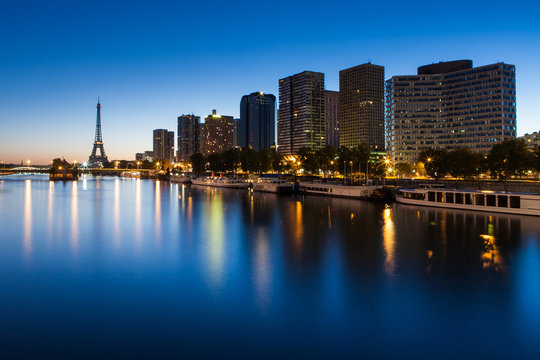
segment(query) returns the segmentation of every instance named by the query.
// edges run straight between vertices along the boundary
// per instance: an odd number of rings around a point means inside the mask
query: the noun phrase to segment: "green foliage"
[[[424,167],[427,175],[433,178],[437,178],[445,176],[449,172],[448,159],[448,154],[447,150],[443,149],[426,149],[422,150],[419,156],[418,161],[424,163]]]
[[[205,156],[201,153],[195,153],[190,156],[190,161],[192,165],[193,172],[198,175],[200,175],[204,173],[205,172],[206,160]]]
[[[476,153],[466,148],[458,148],[447,153],[447,165],[449,173],[456,178],[466,178],[478,176],[481,171],[484,167],[484,156],[480,153]]]
[[[524,141],[522,140],[508,140],[501,143],[495,144],[490,151],[487,157],[487,165],[492,177],[506,180],[514,176],[520,176],[533,167],[534,163],[534,157],[533,152],[529,151]]]

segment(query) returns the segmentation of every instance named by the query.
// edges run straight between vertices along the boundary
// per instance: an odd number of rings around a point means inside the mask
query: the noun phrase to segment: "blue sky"
[[[405,2],[401,1],[370,2],[350,1],[234,1],[176,2],[156,1],[18,1],[4,1],[0,15],[1,54],[0,59],[0,161],[9,162],[30,159],[35,163],[48,163],[53,157],[65,156],[67,160],[86,161],[92,148],[97,97],[101,97],[104,145],[110,159],[133,159],[136,152],[152,149],[152,129],[161,128],[176,130],[176,116],[185,113],[194,113],[203,117],[215,109],[222,114],[238,116],[241,95],[260,90],[278,95],[278,79],[305,70],[325,72],[326,89],[338,90],[338,70],[370,61],[385,66],[386,77],[415,73],[418,66],[434,62],[471,58],[476,66],[502,61],[516,65],[517,85],[518,134],[540,130],[540,117],[535,105],[540,99],[540,70],[540,26],[537,20],[540,6],[531,2],[471,1],[436,2],[432,1]]]

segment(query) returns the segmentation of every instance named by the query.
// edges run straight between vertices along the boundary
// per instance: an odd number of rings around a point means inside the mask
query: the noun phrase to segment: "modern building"
[[[384,151],[384,67],[368,63],[339,71],[339,128],[340,146],[354,147],[361,143],[366,143],[370,145],[374,151]]]
[[[516,97],[515,66],[503,63],[498,63],[474,68],[471,60],[459,60],[422,66],[418,68],[417,75],[395,76],[386,81],[386,142],[387,152],[394,162],[415,163],[421,151],[428,148],[443,149],[469,148],[470,150],[487,153],[493,144],[516,137]]]
[[[326,144],[335,147],[339,147],[339,92],[335,91],[325,90],[325,138]]]
[[[190,160],[190,156],[196,153],[203,153],[204,143],[204,124],[200,122],[200,117],[192,114],[190,115],[182,115],[177,118],[177,154],[176,159],[180,162],[187,162]]]
[[[212,154],[210,153],[221,152],[233,148],[234,136],[234,120],[232,116],[218,115],[216,110],[212,110],[212,114],[205,117],[205,137],[204,150],[206,154]]]
[[[234,118],[233,121],[233,147],[241,147],[240,134],[240,119],[238,118]]]
[[[150,162],[154,161],[154,155],[153,151],[145,151],[143,157],[143,161],[145,160]]]
[[[538,146],[540,146],[540,131],[536,131],[534,132],[530,134],[528,134],[528,133],[518,138],[523,140],[526,144],[529,149],[533,150]]]
[[[296,155],[302,147],[307,147],[313,149],[318,149],[324,146],[325,142],[325,107],[324,74],[319,72],[305,71],[279,80],[278,138],[278,148],[279,152],[285,155]]]
[[[155,129],[153,132],[153,150],[154,160],[160,160],[164,161],[173,162],[174,160],[174,132],[163,129]]]
[[[243,147],[249,146],[258,151],[265,149],[269,149],[275,142],[275,127],[276,99],[274,95],[261,92],[256,92],[243,96],[240,103],[240,113],[239,134],[240,146]]]

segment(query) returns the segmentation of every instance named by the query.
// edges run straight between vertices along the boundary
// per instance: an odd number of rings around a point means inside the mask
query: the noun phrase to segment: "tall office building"
[[[280,152],[285,155],[297,154],[302,147],[308,147],[314,149],[318,149],[324,146],[325,142],[325,109],[324,74],[319,72],[305,71],[279,80],[278,137],[278,148]]]
[[[177,118],[177,161],[186,162],[190,161],[190,156],[196,153],[203,153],[204,133],[204,125],[200,121],[200,117],[193,115],[182,115]]]
[[[239,130],[240,124],[240,119],[238,118],[234,118],[233,121],[233,147],[241,147],[240,134],[240,128]]]
[[[240,146],[244,147],[249,146],[258,151],[265,149],[269,149],[275,142],[275,115],[276,99],[274,95],[261,92],[256,92],[243,96],[240,103],[240,113],[239,134]]]
[[[422,149],[433,148],[450,150],[462,147],[487,154],[493,144],[516,137],[516,98],[515,65],[500,63],[473,68],[472,60],[459,60],[422,66],[418,68],[417,75],[394,76],[386,82],[386,144],[389,156],[396,162],[415,163]]]
[[[384,67],[367,63],[339,71],[339,126],[340,146],[354,147],[361,143],[368,143],[374,151],[384,151]]]
[[[325,138],[326,144],[335,147],[339,147],[339,92],[335,91],[325,90]]]
[[[216,152],[221,152],[232,148],[234,140],[234,120],[232,116],[218,115],[215,109],[210,116],[205,117],[205,153],[210,154]]]
[[[155,160],[160,160],[172,162],[174,161],[174,132],[163,129],[155,129],[153,132],[153,154]]]

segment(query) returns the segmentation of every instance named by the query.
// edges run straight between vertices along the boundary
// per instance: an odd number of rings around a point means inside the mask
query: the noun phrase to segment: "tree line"
[[[221,152],[205,155],[198,153],[191,155],[190,160],[194,173],[201,174],[207,171],[218,172],[234,172],[238,170],[249,173],[282,172],[291,172],[296,173],[301,170],[307,175],[330,175],[337,172],[343,175],[360,174],[368,173],[372,176],[383,176],[386,168],[381,160],[374,157],[368,144],[363,143],[353,148],[344,147],[336,148],[328,145],[316,150],[307,147],[301,148],[294,158],[285,157],[273,149],[269,149],[258,151],[248,147],[231,149]]]
[[[496,178],[502,180],[506,180],[512,177],[519,177],[524,175],[533,170],[540,173],[540,147],[538,146],[532,151],[528,149],[525,142],[519,138],[514,140],[509,140],[496,144],[492,147],[487,155],[472,151],[466,148],[461,148],[449,151],[442,149],[427,149],[422,151],[419,156],[418,161],[423,163],[427,175],[433,178],[439,178],[450,175],[456,178],[461,178],[465,179],[477,177],[481,174],[489,174],[492,178]]]

